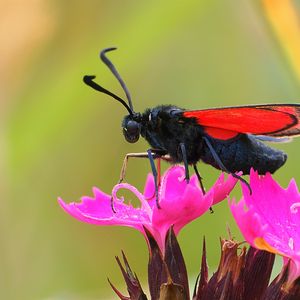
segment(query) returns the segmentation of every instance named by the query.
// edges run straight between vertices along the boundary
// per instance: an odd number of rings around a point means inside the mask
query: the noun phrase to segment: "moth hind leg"
[[[221,170],[226,172],[230,174],[235,178],[239,180],[245,184],[248,188],[251,196],[252,193],[252,190],[250,184],[243,178],[239,175],[235,173],[229,171],[225,166],[219,156],[216,152],[209,140],[205,137],[203,137],[203,139],[206,143],[215,161],[218,165],[220,169]]]
[[[195,164],[194,163],[193,167],[198,180],[200,185],[201,191],[202,189],[202,194],[204,195],[206,194],[205,187],[204,187],[201,175],[197,168],[197,165]]]
[[[206,194],[205,187],[204,187],[202,179],[204,179],[201,176],[200,172],[199,172],[196,164],[194,164],[193,167],[199,183],[200,185],[200,187],[202,191],[203,197]],[[212,207],[209,208],[211,214],[212,213],[214,212]]]

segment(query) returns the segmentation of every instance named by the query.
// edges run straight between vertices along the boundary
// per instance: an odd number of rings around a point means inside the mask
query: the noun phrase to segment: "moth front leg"
[[[144,152],[140,153],[130,153],[126,154],[124,159],[120,174],[119,183],[122,183],[125,177],[129,158],[148,158],[148,154],[147,152]]]
[[[184,162],[185,172],[185,179],[188,184],[190,179],[188,163],[187,158],[186,148],[184,143],[180,143],[179,145],[182,156],[183,164]]]
[[[149,157],[148,151],[151,151],[153,159],[160,158],[166,161],[170,161],[170,157],[168,155],[167,156],[165,151],[157,149],[150,149],[146,152],[136,153],[130,153],[126,154],[123,163],[122,168],[120,174],[119,183],[123,182],[124,178],[125,178],[127,166],[128,164],[129,158],[149,158]]]

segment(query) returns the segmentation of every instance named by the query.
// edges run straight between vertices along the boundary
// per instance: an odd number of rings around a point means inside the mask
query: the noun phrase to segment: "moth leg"
[[[206,193],[202,180],[203,179],[200,174],[200,173],[197,168],[196,164],[193,165],[195,173],[199,182],[203,195],[207,194]],[[212,213],[214,212],[212,207],[209,208],[211,214]]]
[[[120,174],[119,183],[120,183],[124,180],[128,163],[129,158],[148,158],[150,161],[151,169],[154,177],[155,183],[155,193],[154,195],[156,198],[157,207],[160,208],[160,207],[158,203],[158,188],[160,184],[160,165],[160,159],[163,159],[165,161],[170,162],[171,160],[170,156],[165,154],[167,153],[163,150],[157,149],[150,149],[146,151],[148,152],[134,153],[130,153],[126,154],[123,163],[122,168]],[[154,163],[154,159],[158,159],[158,167],[157,169],[156,168]],[[116,212],[113,205],[113,200],[111,200],[111,205],[113,212]],[[159,171],[158,173],[157,170],[158,169]]]
[[[200,174],[200,173],[197,168],[196,164],[193,165],[195,173],[199,182],[203,195],[207,194],[206,193],[202,180],[203,179]]]
[[[161,159],[165,161],[170,162],[171,160],[170,156],[165,154],[165,150],[153,149],[149,149],[148,151],[147,149],[148,156],[150,163],[151,168],[154,179],[155,189],[154,195],[156,199],[156,204],[159,209],[161,208],[159,204],[158,191],[159,191],[161,176]],[[153,159],[157,159],[157,169],[156,167]]]
[[[139,153],[130,153],[126,154],[124,159],[120,174],[119,183],[123,182],[124,178],[125,178],[126,172],[127,167],[129,158],[148,158],[148,152],[143,152]],[[168,155],[167,156],[165,151],[157,149],[151,149],[149,150],[153,153],[152,155],[154,159],[159,158],[161,158],[166,161],[170,162],[171,160],[169,156]]]
[[[124,159],[120,174],[120,177],[118,182],[119,184],[122,183],[125,177],[128,161],[130,157],[141,158],[148,158],[148,153],[146,152],[143,152],[139,153],[130,153],[126,154]],[[116,211],[114,207],[113,198],[112,196],[111,199],[111,208],[114,214]]]
[[[158,187],[160,187],[161,183],[161,157],[158,157],[157,160],[157,164],[156,166],[158,174]]]
[[[133,157],[138,158],[148,158],[148,153],[146,152],[143,152],[139,153],[130,153],[126,154],[123,163],[122,168],[120,174],[119,183],[120,183],[124,180],[126,172],[128,161],[130,157],[133,158]]]
[[[185,169],[185,179],[188,184],[190,179],[189,172],[187,157],[185,145],[184,143],[180,143],[180,148],[182,155],[182,157]]]
[[[156,202],[157,208],[161,208],[159,204],[158,193],[158,173],[155,165],[154,158],[152,154],[152,150],[150,148],[148,151],[147,149],[148,156],[150,163],[151,168],[154,179],[155,188],[155,192]]]
[[[205,137],[203,137],[203,139],[206,143],[213,157],[221,170],[226,172],[230,174],[235,178],[236,178],[242,182],[245,183],[248,188],[250,192],[250,196],[252,194],[252,190],[249,183],[243,178],[240,176],[236,174],[231,172],[225,167],[220,158],[214,149],[209,140]]]
[[[157,177],[157,184],[159,190],[161,183],[161,159],[164,159],[161,157],[157,157],[157,161],[156,168],[158,174]],[[151,197],[146,198],[146,200],[149,200],[156,196],[156,192],[155,190]]]
[[[156,154],[154,157],[154,159],[157,159],[157,165],[156,167],[158,175],[157,177],[157,181],[158,189],[160,188],[161,182],[161,160],[163,160],[170,163],[172,161],[169,155],[162,155]],[[147,198],[147,200],[149,200],[156,196],[155,191],[151,197]]]
[[[141,158],[148,158],[148,154],[147,152],[144,152],[140,153],[130,153],[126,154],[124,159],[120,174],[119,182],[118,182],[119,184],[122,183],[125,177],[128,161],[130,157]],[[113,197],[111,197],[111,208],[114,213],[116,213],[116,211],[114,207],[113,201]]]

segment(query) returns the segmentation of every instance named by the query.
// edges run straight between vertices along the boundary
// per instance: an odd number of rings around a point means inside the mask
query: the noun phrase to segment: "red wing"
[[[206,133],[215,138],[225,140],[235,137],[240,133],[258,135],[264,135],[276,137],[291,136],[300,135],[300,104],[274,104],[270,105],[259,105],[235,107],[230,107],[190,111],[184,111],[183,116],[187,118],[195,118],[198,124],[204,127]]]

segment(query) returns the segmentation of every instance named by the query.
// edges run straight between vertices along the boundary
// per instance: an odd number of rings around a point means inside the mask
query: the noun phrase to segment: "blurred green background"
[[[129,228],[99,227],[81,223],[64,213],[57,203],[58,195],[67,201],[76,201],[83,195],[90,195],[94,185],[109,193],[117,181],[124,156],[128,152],[142,152],[149,146],[143,141],[130,145],[123,139],[120,124],[126,110],[116,102],[84,85],[81,78],[86,74],[95,74],[99,83],[123,97],[119,85],[97,56],[104,47],[117,46],[119,50],[109,55],[129,86],[137,112],[159,104],[173,104],[191,109],[221,106],[266,103],[299,103],[300,84],[292,65],[267,19],[261,2],[244,0],[160,1],[88,1],[2,0],[0,4],[0,34],[1,38],[0,75],[1,124],[0,131],[1,178],[0,185],[2,192],[0,215],[1,244],[0,249],[0,299],[116,299],[105,278],[110,278],[121,290],[125,291],[114,257],[124,250],[133,269],[144,284],[147,279],[146,275],[148,254],[142,235]],[[206,235],[210,270],[214,270],[219,259],[219,236],[227,236],[226,224],[230,224],[234,236],[243,240],[234,224],[226,202],[216,206],[214,215],[208,213],[185,228],[179,237],[189,273],[195,276],[199,270],[202,239]],[[288,152],[289,158],[286,164],[275,176],[284,187],[293,176],[300,183],[299,154],[300,138],[292,143],[276,146]],[[129,166],[126,181],[142,189],[150,163],[142,160],[131,160]],[[220,173],[204,164],[199,164],[206,186],[210,186]],[[239,198],[239,187],[234,193]],[[299,1],[294,1],[295,7],[299,7]]]

